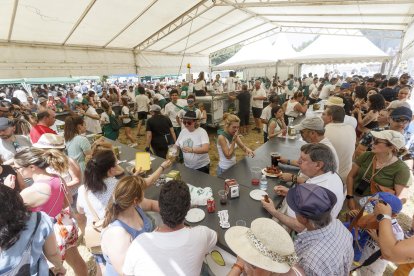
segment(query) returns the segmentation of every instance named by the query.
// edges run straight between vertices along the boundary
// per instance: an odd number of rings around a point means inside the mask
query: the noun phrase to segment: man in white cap
[[[344,123],[345,112],[344,108],[336,105],[331,105],[326,108],[322,114],[322,118],[325,124],[325,137],[327,137],[332,144],[336,151],[338,158],[338,173],[345,184],[348,174],[352,167],[352,159],[354,154],[356,141],[356,133],[354,129],[349,125]]]

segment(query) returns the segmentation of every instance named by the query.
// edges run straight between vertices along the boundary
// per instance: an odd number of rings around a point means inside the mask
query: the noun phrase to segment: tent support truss
[[[172,32],[178,29],[197,17],[204,13],[216,5],[216,3],[212,1],[208,0],[202,0],[202,1],[170,23],[159,30],[152,35],[144,41],[137,45],[132,48],[135,50],[141,51],[154,44]]]
[[[240,8],[265,7],[276,7],[297,6],[301,6],[312,5],[310,6],[319,5],[354,5],[387,4],[412,4],[412,0],[379,0],[375,1],[359,0],[328,0],[324,1],[306,0],[288,1],[284,0],[268,1],[252,2],[248,2],[237,0],[225,0],[228,2],[233,2],[234,5]],[[228,5],[225,3],[219,4],[220,5]]]

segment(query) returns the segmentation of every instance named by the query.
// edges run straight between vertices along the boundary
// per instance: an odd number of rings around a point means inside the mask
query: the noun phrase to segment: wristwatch
[[[347,200],[352,199],[355,197],[352,195],[346,195],[346,199],[349,199]]]
[[[378,214],[376,218],[377,221],[379,222],[383,220],[383,219],[387,219],[391,220],[392,219],[391,216],[384,214]]]

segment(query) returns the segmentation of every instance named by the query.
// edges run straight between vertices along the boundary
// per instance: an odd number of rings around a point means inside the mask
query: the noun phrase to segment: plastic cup
[[[261,168],[256,167],[252,167],[251,170],[251,184],[256,186],[259,185],[261,176]]]
[[[220,204],[225,205],[227,204],[228,197],[227,196],[228,194],[226,190],[219,190],[218,193],[220,201]]]
[[[246,227],[247,223],[246,225],[246,221],[242,220],[237,220],[236,222],[236,226],[239,226]]]

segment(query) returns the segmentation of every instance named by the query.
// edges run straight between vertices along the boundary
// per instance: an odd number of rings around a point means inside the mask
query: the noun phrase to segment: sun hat
[[[161,107],[158,105],[154,104],[150,106],[150,112],[159,112],[161,111]]]
[[[12,126],[11,122],[8,118],[2,117],[0,117],[0,131],[2,131]]]
[[[372,136],[375,138],[382,139],[386,140],[396,147],[398,150],[405,146],[405,141],[404,136],[400,133],[396,131],[392,130],[385,130],[381,131],[371,131]]]
[[[5,98],[7,97],[5,93],[3,91],[1,94],[0,92],[0,97]]]
[[[33,143],[33,147],[44,149],[61,149],[65,148],[64,137],[55,134],[49,133],[44,133],[46,134],[42,134],[38,141],[39,142]]]
[[[289,271],[291,267],[295,264],[297,260],[292,239],[285,229],[272,219],[264,218],[258,218],[251,222],[251,227],[234,226],[228,229],[225,234],[225,240],[231,250],[244,260],[250,264],[268,271],[280,273],[285,273]]]
[[[186,111],[185,115],[181,118],[184,119],[197,120],[197,116],[195,111]]]
[[[58,97],[54,97],[54,100],[58,101],[62,100]]]
[[[43,102],[47,101],[47,99],[43,97],[39,97],[38,100],[39,103],[43,103]]]
[[[48,93],[48,97],[53,97],[53,93]]]
[[[331,191],[327,189],[317,185],[308,183],[303,183],[305,184],[298,185],[290,189],[286,197],[287,203],[290,208],[296,213],[306,218],[313,219],[317,219],[326,213],[331,211],[337,201],[336,195]]]
[[[308,117],[303,120],[297,125],[293,127],[298,131],[305,130],[303,129],[318,130],[324,130],[324,124],[323,120],[319,117],[313,116],[315,117]]]
[[[411,121],[412,117],[412,111],[410,108],[403,106],[401,106],[396,108],[390,113],[390,117],[393,118],[398,118],[403,117]]]
[[[329,106],[336,105],[334,106],[339,106],[343,107],[345,105],[342,98],[340,97],[332,96],[330,97],[329,97],[326,103],[325,104],[325,105]]]

